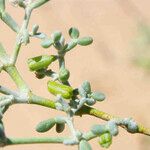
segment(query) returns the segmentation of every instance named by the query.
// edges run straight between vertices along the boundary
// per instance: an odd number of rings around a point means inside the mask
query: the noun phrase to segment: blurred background
[[[150,118],[148,114],[150,114],[150,58],[150,0],[75,0],[53,0],[33,12],[30,23],[30,30],[33,24],[39,24],[40,30],[50,35],[53,31],[60,30],[68,40],[69,39],[68,30],[71,27],[78,27],[82,36],[92,36],[94,40],[93,44],[87,47],[78,47],[66,55],[66,64],[71,73],[70,81],[73,87],[77,87],[85,80],[90,81],[94,90],[100,91],[105,93],[107,97],[105,102],[97,103],[95,107],[103,111],[122,117],[132,117],[137,121],[143,124],[147,127],[150,127]],[[23,105],[14,105],[8,110],[3,118],[7,135],[11,137],[52,136],[58,136],[54,129],[45,134],[36,133],[35,128],[36,124],[42,120],[59,115],[63,115],[63,113],[38,106],[30,105]],[[53,98],[47,91],[46,85],[48,78],[40,80],[36,79],[33,73],[29,72],[26,62],[28,58],[42,54],[50,54],[55,53],[53,48],[46,50],[40,47],[40,40],[32,39],[29,45],[23,47],[17,62],[17,67],[24,79],[35,93],[44,97]],[[120,128],[120,134],[113,139],[113,145],[108,149],[113,150],[125,149],[136,150],[150,150],[150,138],[146,136],[138,134],[132,135]],[[3,150],[30,150],[34,149],[39,150],[58,150],[62,149],[69,150],[77,150],[76,146],[72,147],[56,144],[38,144],[34,145],[21,145],[4,147]],[[0,23],[0,40],[8,51],[9,55],[11,53],[15,43],[16,34],[9,29],[1,20]],[[83,118],[77,117],[75,119],[75,124],[76,128],[86,131],[94,124],[101,123],[105,123],[102,120],[88,116],[84,116]],[[10,5],[7,5],[7,10],[17,21],[20,25],[24,16],[22,8],[15,8]],[[16,89],[14,84],[6,73],[2,72],[0,75],[0,84],[4,85],[12,89]],[[90,141],[94,150],[103,149],[98,144],[95,138],[94,140]],[[68,128],[65,131],[62,135],[69,134]],[[58,68],[57,64],[55,64],[54,69]]]

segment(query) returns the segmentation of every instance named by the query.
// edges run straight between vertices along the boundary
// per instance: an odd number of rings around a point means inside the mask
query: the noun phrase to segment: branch
[[[33,2],[28,6],[32,9],[32,10],[37,8],[49,1],[51,0],[37,0]]]
[[[27,85],[19,74],[19,73],[16,67],[14,66],[8,66],[7,68],[7,65],[4,69],[10,76],[13,80],[17,86],[21,91],[26,93],[27,91],[28,93],[29,89]]]
[[[9,59],[8,55],[7,55],[5,50],[2,44],[1,43],[0,41],[0,60],[3,64],[4,65],[8,63]]]
[[[6,95],[12,95],[16,97],[18,94],[18,93],[5,87],[0,85],[0,93],[2,93]]]
[[[42,143],[40,144],[49,143],[55,143],[59,144],[60,143],[65,143],[65,141],[71,140],[69,141],[73,140],[72,138],[68,137],[33,137],[31,138],[7,138],[5,144],[5,146],[10,145],[25,144],[35,144],[39,143],[37,144]],[[88,132],[83,134],[84,139],[86,139],[88,141],[96,137],[95,133],[94,135],[91,131]]]
[[[37,138],[39,137],[34,137],[32,138],[7,138],[5,146],[6,144],[6,146],[9,145],[24,144],[29,144],[44,143],[58,143],[56,144],[60,143],[63,143],[64,140],[68,138],[62,137],[45,137]]]
[[[80,116],[85,115],[87,115],[94,116],[103,120],[110,121],[108,120],[115,119],[120,119],[120,117],[114,116],[100,110],[84,105],[84,106],[75,114]],[[30,96],[29,101],[28,100],[29,104],[35,104],[47,107],[54,109],[56,109],[55,102],[51,100],[44,98],[34,95],[31,92]],[[150,136],[150,129],[143,126],[144,125],[138,124],[138,130],[137,134],[138,133],[144,134]],[[122,127],[126,129],[125,127],[121,126]]]

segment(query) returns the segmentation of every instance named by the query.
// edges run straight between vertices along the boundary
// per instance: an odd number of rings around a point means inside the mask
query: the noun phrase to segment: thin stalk
[[[36,0],[32,2],[29,7],[32,9],[32,10],[37,8],[49,1],[50,0]]]
[[[29,90],[28,86],[26,84],[20,75],[16,67],[14,66],[7,66],[9,67],[5,67],[4,70],[8,73],[15,83],[19,89],[23,92],[28,92]]]
[[[103,111],[96,109],[95,108],[84,105],[75,115],[80,116],[84,115],[88,115],[96,117],[106,121],[108,121],[112,119],[118,119],[121,117],[114,116]],[[56,109],[55,102],[52,100],[51,100],[44,98],[31,94],[30,98],[29,99],[29,104],[35,104],[40,105],[46,107],[53,108],[51,109]],[[150,136],[150,129],[143,126],[144,125],[138,124],[138,130],[137,134],[138,133],[144,134]],[[122,126],[121,127],[125,129],[127,129]]]
[[[56,144],[60,143],[64,143],[62,142],[66,139],[69,139],[65,137],[33,137],[31,138],[7,138],[6,143],[6,147],[7,145],[11,145],[26,144],[31,144],[44,143],[42,144],[47,143],[58,143]]]
[[[8,63],[9,59],[9,58],[2,44],[0,42],[0,60],[4,65]]]
[[[49,108],[56,109],[55,102],[49,99],[43,98],[39,96],[37,96],[31,93],[29,97],[29,101],[28,99],[29,104],[34,104],[44,106]]]
[[[4,65],[0,64],[0,74],[3,69],[3,66]]]
[[[60,56],[58,57],[59,63],[59,68],[65,68],[65,61],[64,56]]]
[[[5,9],[5,0],[0,0],[0,12],[3,12]]]
[[[11,60],[13,62],[10,62],[14,65],[16,63],[19,53],[21,47],[21,43],[16,43],[15,48],[12,55]]]
[[[19,27],[17,23],[15,21],[7,12],[3,11],[4,12],[0,12],[0,17],[4,23],[5,22],[13,31],[18,33],[19,31]]]

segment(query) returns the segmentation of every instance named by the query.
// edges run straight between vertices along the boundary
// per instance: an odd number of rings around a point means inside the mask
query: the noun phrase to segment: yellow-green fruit
[[[60,94],[63,98],[68,99],[70,99],[73,95],[73,90],[70,86],[64,85],[54,81],[48,81],[47,85],[48,87],[48,91],[54,95],[56,95]]]
[[[41,69],[46,68],[54,61],[56,60],[56,56],[50,55],[52,56],[46,55],[40,55],[42,56],[38,56],[33,58],[28,59],[28,63],[27,61],[30,70],[32,71],[36,71]]]

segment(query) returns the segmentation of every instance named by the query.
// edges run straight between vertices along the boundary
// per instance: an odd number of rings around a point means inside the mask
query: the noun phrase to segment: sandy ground
[[[150,75],[146,73],[141,69],[133,65],[132,61],[135,51],[132,44],[136,36],[138,23],[142,20],[149,24],[150,16],[150,4],[149,0],[134,0],[134,7],[125,1],[117,0],[53,0],[38,10],[35,10],[31,18],[30,29],[35,23],[40,25],[40,30],[48,34],[49,34],[56,30],[62,31],[67,39],[69,39],[67,33],[69,28],[73,26],[79,28],[81,32],[81,36],[89,35],[94,38],[94,43],[88,47],[78,47],[66,56],[66,60],[67,66],[70,70],[71,74],[70,82],[75,87],[79,86],[84,80],[88,80],[91,82],[93,90],[98,90],[103,92],[108,96],[105,102],[96,104],[96,107],[109,113],[123,117],[132,117],[146,126],[150,127],[149,109],[150,103]],[[57,135],[54,130],[42,135],[35,132],[34,128],[39,121],[58,115],[61,115],[62,113],[37,106],[21,105],[13,105],[8,111],[4,117],[4,121],[7,135],[13,137],[48,136],[55,136]],[[42,54],[54,53],[54,49],[45,50],[40,47],[40,41],[36,39],[32,39],[31,44],[23,48],[20,54],[17,65],[21,74],[33,91],[39,95],[52,98],[52,97],[47,91],[45,86],[48,78],[41,80],[37,80],[32,73],[28,71],[26,60],[30,57]],[[150,139],[147,137],[139,134],[131,135],[122,129],[120,129],[120,135],[114,138],[112,146],[108,149],[113,150],[127,150],[150,150]],[[58,150],[62,149],[69,150],[76,150],[77,146],[73,147],[54,144],[24,145],[2,148],[5,150]],[[15,41],[15,34],[0,21],[0,40],[4,45],[10,54]],[[75,124],[78,129],[85,131],[89,129],[91,125],[104,122],[101,120],[87,116],[82,117],[84,118],[75,117]],[[17,20],[20,24],[23,17],[23,11],[8,5],[7,9]],[[0,76],[0,84],[8,86],[13,89],[17,88],[8,76],[3,72]],[[102,149],[98,144],[96,140],[92,140],[91,143],[94,150]],[[68,134],[68,130],[66,129],[64,134]]]

